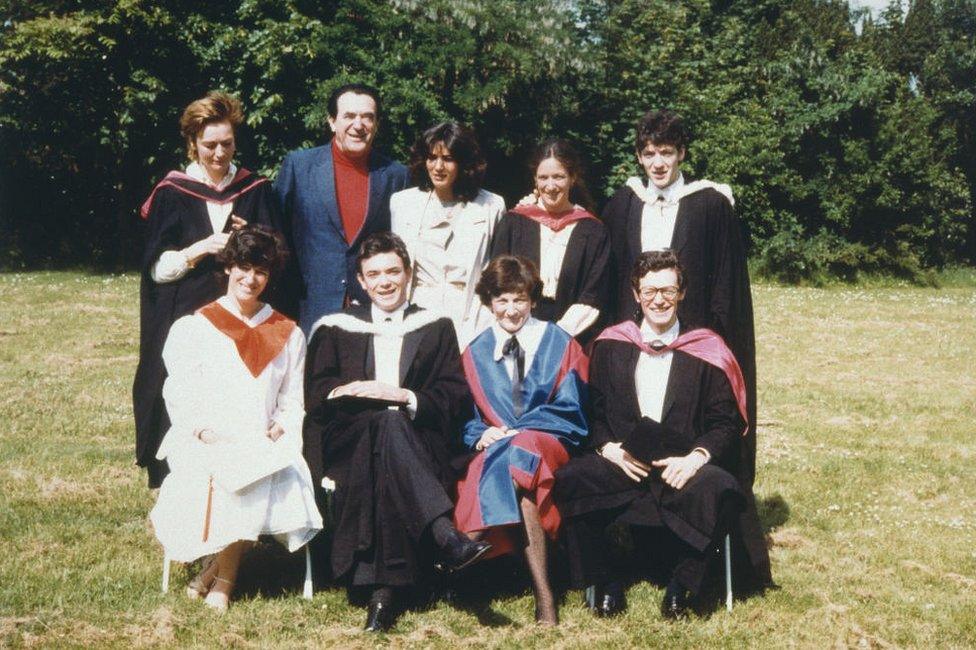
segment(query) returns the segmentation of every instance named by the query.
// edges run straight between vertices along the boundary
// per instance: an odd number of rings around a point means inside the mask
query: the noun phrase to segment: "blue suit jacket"
[[[356,279],[355,257],[361,241],[369,234],[390,229],[389,199],[391,195],[407,186],[408,172],[406,167],[373,151],[369,159],[369,192],[366,216],[362,228],[352,243],[347,244],[337,204],[334,168],[331,143],[319,147],[291,152],[285,157],[275,183],[275,188],[282,214],[282,228],[293,257],[291,267],[285,274],[281,291],[284,303],[289,303],[293,311],[297,311],[301,327],[307,336],[310,328],[320,317],[341,310],[347,292],[362,304],[369,304],[368,298]]]

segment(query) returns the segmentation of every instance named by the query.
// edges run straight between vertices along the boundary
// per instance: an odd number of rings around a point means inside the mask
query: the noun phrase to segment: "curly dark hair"
[[[288,256],[287,248],[280,233],[264,225],[257,224],[247,226],[232,232],[224,249],[217,254],[216,259],[223,268],[240,267],[258,267],[266,269],[269,275],[269,281],[276,278],[283,268]]]
[[[476,286],[475,291],[484,305],[490,307],[492,299],[506,293],[526,293],[532,302],[538,302],[542,293],[542,282],[535,264],[530,260],[522,256],[500,255],[490,261]]]
[[[690,135],[681,117],[670,109],[650,110],[643,115],[637,123],[635,129],[635,145],[638,152],[649,144],[660,145],[671,145],[679,149],[687,150],[691,140]]]
[[[481,189],[486,169],[486,161],[482,154],[475,135],[471,129],[454,122],[442,122],[426,130],[417,140],[413,146],[408,164],[412,180],[421,190],[430,191],[433,187],[426,166],[426,161],[437,144],[443,144],[458,165],[458,173],[453,189],[456,198],[462,201],[472,201]]]
[[[639,291],[641,279],[650,272],[672,269],[676,272],[679,290],[684,290],[684,278],[683,269],[673,249],[643,251],[637,258],[631,270],[630,279],[631,286],[635,291]]]
[[[580,155],[570,142],[564,139],[556,138],[549,138],[538,145],[529,161],[529,172],[534,188],[535,184],[535,176],[538,166],[545,160],[553,158],[559,162],[573,178],[573,185],[570,191],[569,200],[573,203],[581,206],[591,213],[595,211],[594,203],[585,182],[585,169]]]
[[[409,271],[411,267],[411,260],[405,244],[399,236],[389,231],[380,231],[371,234],[364,239],[360,246],[356,259],[357,272],[361,273],[363,261],[379,254],[391,252],[396,253],[403,263],[405,269]]]

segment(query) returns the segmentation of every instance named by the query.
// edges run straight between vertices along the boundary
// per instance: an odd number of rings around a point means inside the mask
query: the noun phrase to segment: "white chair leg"
[[[307,600],[312,600],[313,596],[312,566],[310,552],[308,544],[305,544],[305,577],[303,591],[303,598]]]
[[[169,555],[164,553],[163,564],[162,577],[162,581],[161,590],[164,594],[168,592],[170,576],[170,564],[171,564]]]
[[[726,608],[728,612],[732,612],[733,602],[732,580],[731,567],[730,537],[727,533],[724,542],[724,561],[725,571],[726,593]]]

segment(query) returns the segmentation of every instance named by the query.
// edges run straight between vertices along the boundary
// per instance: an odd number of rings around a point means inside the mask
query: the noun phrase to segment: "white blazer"
[[[474,200],[459,205],[459,210],[452,219],[454,240],[451,246],[467,252],[466,282],[463,314],[444,314],[453,320],[457,332],[459,344],[462,349],[493,320],[489,311],[482,306],[474,291],[483,269],[489,260],[491,241],[497,223],[506,210],[503,198],[482,188]],[[432,193],[415,187],[394,193],[390,199],[391,230],[404,240],[412,259],[416,259],[425,211],[429,202],[437,200]],[[415,262],[413,276],[415,284],[417,276]]]

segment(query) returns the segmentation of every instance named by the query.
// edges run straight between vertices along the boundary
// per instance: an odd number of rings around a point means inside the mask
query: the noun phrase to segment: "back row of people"
[[[407,170],[372,151],[380,114],[379,95],[371,88],[355,85],[339,88],[329,100],[330,124],[335,135],[330,145],[288,155],[273,190],[266,180],[233,166],[234,128],[242,120],[239,103],[216,92],[186,108],[181,124],[192,162],[185,173],[172,172],[158,185],[142,210],[149,222],[142,292],[142,326],[140,365],[136,378],[137,458],[150,469],[150,483],[158,485],[165,467],[155,459],[159,441],[171,422],[160,392],[166,372],[160,353],[172,322],[213,300],[222,290],[213,277],[230,232],[246,223],[266,223],[284,230],[294,262],[284,273],[275,303],[296,316],[309,336],[316,322],[347,304],[369,305],[356,254],[369,235],[391,226],[405,239],[412,258],[408,272],[413,303],[452,317],[460,342],[467,343],[493,321],[490,308],[474,295],[482,269],[488,259],[507,253],[520,253],[542,270],[536,312],[584,342],[635,308],[629,293],[629,269],[641,250],[672,245],[685,266],[691,289],[680,303],[682,321],[693,327],[706,325],[721,334],[735,351],[745,375],[749,422],[754,424],[755,384],[751,305],[740,234],[731,210],[731,194],[725,186],[686,181],[679,170],[689,142],[679,118],[668,111],[648,113],[637,126],[637,154],[647,178],[633,178],[607,203],[602,221],[593,216],[578,157],[566,142],[550,141],[540,146],[531,166],[535,183],[532,199],[503,214],[504,201],[480,188],[485,166],[471,131],[450,123],[431,128],[417,141],[411,166],[416,188],[405,190]],[[755,437],[749,434],[733,469],[746,489],[746,511],[755,512],[751,496]],[[754,515],[747,523],[759,531]]]

